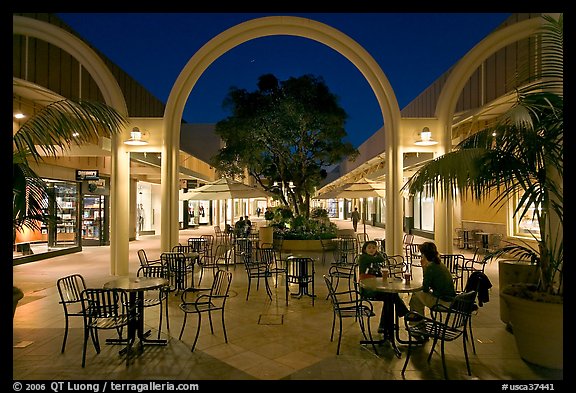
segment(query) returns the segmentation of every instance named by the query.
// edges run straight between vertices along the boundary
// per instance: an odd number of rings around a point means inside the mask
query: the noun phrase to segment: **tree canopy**
[[[337,97],[329,89],[321,77],[306,75],[297,78],[293,77],[281,82],[271,73],[259,77],[256,92],[232,87],[224,101],[224,107],[230,109],[231,115],[216,124],[215,133],[221,137],[225,145],[212,159],[212,165],[225,176],[243,176],[246,170],[264,189],[275,194],[286,205],[291,206],[295,213],[308,216],[310,195],[327,174],[324,168],[336,164],[346,157],[354,160],[359,153],[351,143],[342,141],[347,135],[344,126],[348,114],[339,106]]]

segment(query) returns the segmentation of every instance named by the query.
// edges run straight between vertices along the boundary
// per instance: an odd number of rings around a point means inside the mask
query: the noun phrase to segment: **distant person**
[[[252,224],[250,220],[248,215],[246,215],[245,218],[244,222],[245,228],[245,234],[247,238],[250,235],[252,227]]]
[[[356,207],[352,213],[351,212],[351,217],[354,231],[357,232],[357,228],[359,220],[360,220],[360,215],[357,208]]]
[[[261,209],[259,206],[256,211],[257,213],[257,217],[259,218],[261,213]]]
[[[419,249],[421,254],[421,264],[423,271],[423,279],[422,290],[412,294],[410,301],[410,309],[424,316],[425,307],[431,308],[438,302],[448,307],[450,306],[451,299],[456,296],[452,275],[448,268],[443,264],[436,246],[433,242],[425,242],[419,245]],[[420,321],[417,319],[410,322],[417,325]]]
[[[234,232],[236,236],[237,237],[242,238],[240,237],[244,237],[245,231],[245,224],[244,217],[242,216],[240,216],[239,220],[235,223],[234,228]]]

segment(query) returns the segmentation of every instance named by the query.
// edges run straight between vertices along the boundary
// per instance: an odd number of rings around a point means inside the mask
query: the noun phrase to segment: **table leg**
[[[368,340],[363,340],[359,342],[362,344],[376,344],[381,345],[385,343],[385,342],[389,342],[394,351],[396,356],[399,358],[401,357],[401,353],[396,344],[395,335],[395,331],[397,327],[394,322],[395,318],[395,308],[394,295],[396,294],[390,293],[385,293],[383,304],[382,313],[383,331],[381,340],[376,340],[372,341]]]

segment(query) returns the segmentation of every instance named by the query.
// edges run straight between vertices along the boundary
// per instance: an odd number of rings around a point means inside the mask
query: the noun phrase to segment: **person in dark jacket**
[[[358,258],[358,262],[360,275],[360,279],[373,276],[382,276],[382,269],[386,268],[387,269],[384,256],[380,253],[376,241],[366,241],[362,247],[362,253]],[[403,317],[408,313],[408,309],[398,294],[395,294],[394,299],[395,310],[398,317]],[[371,300],[384,301],[385,295],[381,293],[367,291],[360,287],[360,295]],[[383,332],[384,320],[384,307],[383,307],[378,331]]]
[[[422,291],[414,292],[411,297],[410,302],[410,310],[425,316],[425,307],[430,308],[439,303],[447,307],[451,305],[451,299],[456,296],[453,279],[449,270],[442,262],[436,246],[433,242],[425,242],[418,246],[421,253],[421,263],[423,271],[423,282]],[[411,321],[416,324],[421,321]]]

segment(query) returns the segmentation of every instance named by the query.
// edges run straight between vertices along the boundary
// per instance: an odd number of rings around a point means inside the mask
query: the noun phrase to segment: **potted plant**
[[[30,165],[32,161],[36,163],[42,162],[43,156],[56,157],[60,151],[65,150],[73,144],[79,145],[97,142],[98,138],[102,136],[107,137],[120,132],[127,120],[114,109],[103,103],[63,99],[54,102],[44,107],[23,123],[13,134],[13,243],[17,232],[25,228],[33,230],[39,230],[42,223],[46,223],[57,218],[46,213],[49,202],[53,197],[48,191],[47,185],[35,172]],[[18,302],[24,295],[19,288],[13,285],[13,311],[15,311]]]
[[[500,207],[515,197],[520,198],[513,215],[519,220],[526,218],[537,222],[540,233],[533,236],[536,248],[526,242],[510,243],[489,255],[496,257],[508,255],[530,261],[538,268],[538,284],[517,284],[503,288],[503,299],[508,307],[511,323],[520,355],[529,362],[552,368],[563,368],[562,354],[563,342],[562,321],[563,317],[563,74],[563,15],[556,19],[544,15],[545,22],[538,35],[542,45],[540,73],[537,80],[523,80],[522,87],[517,90],[517,103],[501,117],[495,126],[480,131],[464,140],[452,151],[429,162],[410,178],[405,186],[411,193],[422,192],[444,196],[444,189],[453,197],[471,195],[477,200],[491,200],[491,206]]]

